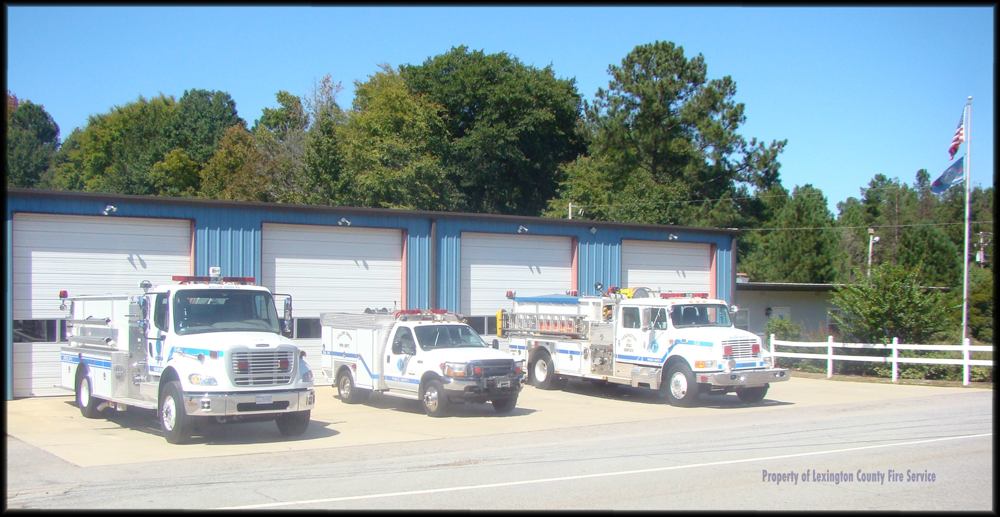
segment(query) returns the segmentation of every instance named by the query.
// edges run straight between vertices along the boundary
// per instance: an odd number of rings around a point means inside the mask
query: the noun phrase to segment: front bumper
[[[785,369],[766,369],[764,370],[739,370],[726,373],[695,373],[697,382],[709,384],[713,386],[734,387],[756,387],[771,383],[780,382],[789,380],[790,376],[789,370]]]
[[[313,388],[273,392],[201,393],[187,392],[183,394],[183,402],[187,416],[222,416],[278,414],[310,410],[315,406],[315,392]]]
[[[442,378],[442,384],[446,393],[453,397],[479,398],[484,397],[502,396],[518,394],[523,387],[520,376],[507,376],[484,379],[459,379],[448,377]]]

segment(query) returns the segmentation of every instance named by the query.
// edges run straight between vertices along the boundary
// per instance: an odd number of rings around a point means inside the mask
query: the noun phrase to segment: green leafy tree
[[[929,226],[918,226],[903,229],[897,255],[899,264],[914,269],[921,271],[920,283],[927,286],[949,287],[962,284],[961,250],[953,244],[939,227]]]
[[[178,102],[174,122],[174,129],[172,147],[181,149],[192,161],[203,165],[210,159],[225,130],[236,124],[246,124],[238,115],[235,102],[228,93],[220,91],[211,91],[200,89],[186,90]]]
[[[599,219],[670,224],[691,224],[718,211],[720,205],[717,201],[705,208],[694,203],[750,196],[752,190],[766,190],[779,181],[777,158],[786,142],[773,142],[768,146],[754,139],[747,141],[736,132],[745,119],[743,105],[734,101],[736,86],[730,77],[708,81],[707,68],[701,55],[687,60],[682,49],[670,42],[657,42],[638,46],[623,59],[621,65],[609,67],[610,80],[608,89],[599,89],[594,104],[587,106],[588,127],[594,130],[588,156],[598,158],[608,176],[600,183],[590,180],[590,185],[609,184],[615,201],[605,206],[592,206],[591,216]],[[573,197],[574,189],[565,187],[549,206],[552,215],[568,203],[585,204]],[[742,206],[726,200],[735,215],[723,219],[735,222]],[[576,180],[574,167],[569,167],[569,184]],[[586,172],[592,176],[601,170],[591,168]]]
[[[993,277],[992,272],[988,269],[971,266],[969,272],[968,336],[977,340],[989,343],[993,343],[994,316],[993,309],[995,295]],[[963,294],[963,288],[960,282],[958,287],[944,295],[942,305],[946,313],[946,334],[949,341],[958,342],[961,337]]]
[[[834,220],[827,208],[827,202],[821,191],[808,184],[794,189],[792,196],[784,205],[774,221],[774,230],[765,233],[758,253],[750,261],[748,274],[759,281],[810,283],[833,283],[837,276],[836,264],[840,258],[839,237],[833,228]]]
[[[442,107],[428,101],[425,95],[411,93],[400,75],[387,66],[382,66],[381,72],[369,77],[368,81],[355,83],[354,108],[343,131],[345,166],[344,185],[349,197],[345,202],[362,206],[411,209],[440,210],[452,210],[457,209],[460,197],[458,190],[449,178],[441,157],[447,139],[444,121],[441,116]]]
[[[319,82],[315,83],[311,94],[306,100],[305,105],[311,120],[306,139],[305,161],[306,203],[323,205],[342,204],[346,197],[342,191],[343,158],[342,139],[342,130],[348,117],[335,100],[342,89],[340,82],[335,82],[328,73]]]
[[[280,91],[275,95],[280,107],[276,108],[264,108],[260,119],[256,120],[251,132],[264,160],[255,164],[260,169],[257,174],[267,177],[267,197],[271,200],[284,203],[306,203],[311,196],[307,176],[303,173],[305,168],[306,138],[309,125],[309,117],[300,98],[285,91]]]
[[[200,197],[215,199],[264,202],[274,200],[269,197],[268,177],[263,173],[264,155],[260,152],[252,134],[243,125],[237,124],[227,129],[220,140],[218,147],[206,166],[200,172]]]
[[[550,66],[540,69],[524,64],[506,53],[488,54],[461,46],[427,60],[422,65],[403,65],[398,70],[413,94],[426,96],[428,102],[444,107],[443,118],[448,138],[441,156],[444,166],[454,173],[454,180],[468,210],[473,212],[527,215],[539,215],[556,192],[559,179],[559,166],[576,158],[585,149],[577,127],[580,116],[581,98],[572,79],[558,79]]]
[[[41,105],[26,101],[19,101],[8,92],[7,145],[6,174],[7,172],[7,187],[35,188],[50,164],[59,146],[59,127]]]
[[[902,343],[918,344],[926,342],[943,327],[943,315],[939,308],[939,292],[926,290],[918,285],[918,272],[902,266],[886,264],[871,268],[871,277],[855,272],[857,276],[864,278],[863,282],[845,285],[834,292],[830,303],[839,307],[843,313],[834,315],[840,330],[857,342],[868,343],[889,343],[894,336]]]
[[[150,180],[153,190],[164,196],[181,197],[195,197],[200,183],[200,167],[198,163],[187,156],[183,150],[175,149],[166,154],[163,160],[154,164],[150,173]]]

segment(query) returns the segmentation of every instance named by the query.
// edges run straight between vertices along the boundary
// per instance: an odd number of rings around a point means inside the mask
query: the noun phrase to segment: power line
[[[953,223],[925,223],[915,224],[893,225],[876,225],[854,226],[836,226],[824,227],[802,228],[745,228],[737,229],[740,231],[775,231],[798,230],[830,230],[853,229],[880,228],[897,228],[910,227],[931,226],[964,225],[964,222],[955,222]],[[993,221],[970,221],[970,224],[993,224]]]

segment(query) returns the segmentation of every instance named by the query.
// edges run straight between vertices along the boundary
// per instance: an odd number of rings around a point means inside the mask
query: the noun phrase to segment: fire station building
[[[677,292],[701,292],[735,303],[736,230],[598,222],[585,220],[456,213],[296,205],[16,189],[7,189],[5,337],[6,398],[70,394],[59,385],[59,348],[65,344],[65,311],[60,310],[59,294],[140,294],[139,282],[168,283],[176,275],[208,276],[210,267],[220,267],[222,276],[249,277],[276,293],[291,294],[294,305],[293,338],[314,362],[320,357],[320,312],[361,312],[367,309],[444,309],[459,313],[481,334],[495,334],[497,310],[511,308],[506,291],[528,296],[576,291],[582,295],[597,295],[594,285],[648,288]]]

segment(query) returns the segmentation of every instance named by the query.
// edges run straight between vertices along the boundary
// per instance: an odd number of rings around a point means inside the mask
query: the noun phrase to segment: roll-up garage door
[[[109,216],[85,216],[17,213],[13,219],[13,280],[12,291],[14,328],[14,397],[67,393],[51,387],[59,382],[59,330],[55,320],[67,317],[66,312],[59,310],[58,292],[65,289],[71,295],[119,293],[142,293],[138,283],[146,279],[155,285],[171,281],[173,275],[191,275],[191,223],[187,220],[136,218]]]
[[[706,292],[711,294],[711,244],[629,240],[622,240],[622,282],[624,287],[646,287],[663,291],[682,292]]]
[[[402,308],[402,230],[265,223],[262,230],[262,284],[277,293],[293,295],[294,336],[296,344],[307,353],[307,360],[313,369],[318,372],[322,350],[319,317],[323,312],[363,312],[366,308],[392,310]]]
[[[479,233],[463,232],[461,236],[461,311],[464,316],[491,316],[501,309],[510,310],[510,301],[506,299],[506,291],[515,290],[518,296],[525,296],[564,293],[573,287],[572,270],[573,253],[571,237]]]
[[[318,318],[322,312],[361,312],[368,308],[396,310],[402,309],[402,231],[393,229],[357,228],[264,223],[262,237],[262,283],[276,292],[293,295],[294,318]]]

